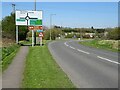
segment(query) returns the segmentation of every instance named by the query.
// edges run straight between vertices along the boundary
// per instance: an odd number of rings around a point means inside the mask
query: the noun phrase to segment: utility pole
[[[34,9],[36,12],[36,0],[35,1],[34,5],[35,3],[34,7],[35,5]]]
[[[15,6],[17,5],[13,4],[12,3],[13,11],[12,13],[14,14],[15,12]]]
[[[34,44],[36,44],[36,31],[34,31]],[[34,5],[34,9],[36,12],[36,0],[35,0]]]
[[[51,34],[52,22],[52,18],[51,20],[52,16],[51,14],[50,17],[50,42],[51,40]]]
[[[57,14],[50,14],[50,42],[51,40],[51,36],[53,35],[51,35],[52,23],[52,16]]]
[[[82,39],[82,28],[80,31],[81,36],[80,34],[81,41]]]
[[[16,37],[15,37],[17,45],[19,43],[18,34],[18,26],[16,26]],[[15,9],[16,5],[14,4],[12,4],[13,9],[12,13],[15,14]]]

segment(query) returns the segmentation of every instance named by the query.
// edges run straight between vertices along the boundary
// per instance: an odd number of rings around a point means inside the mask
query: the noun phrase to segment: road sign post
[[[34,45],[34,30],[32,30],[32,48]]]
[[[19,43],[18,36],[18,26],[16,26],[16,43],[18,44]]]
[[[41,32],[39,33],[40,41],[40,46],[42,46],[42,41],[43,33]]]
[[[42,37],[40,37],[40,46],[42,46]]]
[[[18,27],[19,25],[28,26],[33,26],[33,28],[37,26],[42,26],[42,11],[16,11],[16,43],[18,43]],[[32,45],[33,47],[35,43],[33,42],[35,41],[34,36],[34,30],[32,30]]]

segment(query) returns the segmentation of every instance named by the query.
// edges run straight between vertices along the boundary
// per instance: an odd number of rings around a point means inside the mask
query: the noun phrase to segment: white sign
[[[26,25],[31,26],[38,26],[42,25],[42,11],[16,11],[16,25],[23,25],[28,26]]]
[[[39,33],[39,37],[43,37],[43,33]]]

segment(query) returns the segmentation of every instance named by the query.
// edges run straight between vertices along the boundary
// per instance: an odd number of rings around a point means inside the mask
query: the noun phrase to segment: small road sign
[[[34,26],[29,26],[28,29],[30,30],[34,30]]]
[[[42,30],[43,29],[42,26],[29,26],[28,29],[31,30]]]
[[[43,33],[41,31],[39,34],[39,37],[43,37]]]
[[[37,30],[37,32],[43,32],[43,30]]]

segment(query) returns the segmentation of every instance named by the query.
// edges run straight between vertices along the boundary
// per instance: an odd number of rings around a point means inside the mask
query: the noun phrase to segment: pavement
[[[20,48],[20,49],[16,56],[14,58],[12,62],[9,66],[8,69],[3,72],[2,77],[2,88],[20,88],[21,83],[23,78],[23,74],[25,65],[25,60],[29,50],[27,46],[23,46],[21,47]]]
[[[56,41],[49,43],[49,45],[48,46],[51,53],[55,59],[58,64],[62,69],[68,76],[73,83],[77,88],[118,88],[118,65],[120,64],[118,61],[118,53],[113,52],[99,49],[92,48],[78,44],[78,41],[70,40],[66,41]]]

